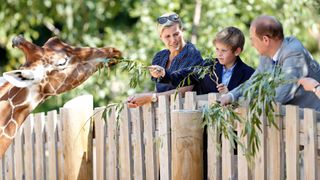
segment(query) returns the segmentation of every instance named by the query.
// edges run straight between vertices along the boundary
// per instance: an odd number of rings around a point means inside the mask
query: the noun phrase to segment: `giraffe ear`
[[[0,80],[0,86],[1,86],[8,81],[3,77],[1,75]]]
[[[3,78],[10,83],[15,86],[21,88],[30,86],[35,83],[38,82],[39,82],[39,77],[38,79],[36,75],[33,71],[29,70],[13,70],[15,71],[11,71],[3,73]]]

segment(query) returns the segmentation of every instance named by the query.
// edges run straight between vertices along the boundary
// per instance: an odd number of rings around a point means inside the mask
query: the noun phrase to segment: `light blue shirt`
[[[222,84],[225,84],[223,85],[228,86],[230,80],[235,66],[237,64],[235,63],[231,68],[227,69],[226,70],[225,66],[223,66],[222,77]]]

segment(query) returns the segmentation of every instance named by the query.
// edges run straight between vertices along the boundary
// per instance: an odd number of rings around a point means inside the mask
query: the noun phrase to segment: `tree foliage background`
[[[24,61],[24,57],[21,51],[11,47],[11,41],[14,36],[21,34],[27,39],[38,45],[43,45],[51,36],[57,36],[62,40],[74,46],[89,46],[94,47],[113,46],[123,51],[125,57],[143,62],[144,64],[149,65],[155,53],[164,48],[156,29],[156,18],[167,12],[177,12],[184,22],[185,34],[186,39],[194,42],[204,56],[214,50],[212,40],[217,32],[226,26],[235,26],[241,29],[246,37],[245,50],[241,56],[244,61],[250,65],[256,67],[258,63],[258,55],[250,45],[248,30],[251,22],[256,16],[263,14],[273,15],[281,21],[284,27],[285,35],[292,35],[298,37],[311,52],[316,59],[320,59],[320,2],[316,0],[245,0],[241,1],[233,0],[149,0],[7,0],[0,4],[0,73],[18,68]],[[135,89],[129,88],[130,73],[118,69],[115,67],[111,70],[102,70],[87,80],[81,87],[59,96],[50,98],[35,111],[46,111],[59,107],[65,102],[73,97],[83,94],[93,94],[96,106],[103,106],[111,102],[124,101],[128,95],[138,92],[153,90],[154,85],[148,76],[142,78],[143,82]]]

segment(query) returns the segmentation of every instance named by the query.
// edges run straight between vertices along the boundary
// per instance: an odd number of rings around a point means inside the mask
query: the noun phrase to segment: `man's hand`
[[[143,104],[151,103],[152,101],[152,94],[150,93],[145,93],[143,94],[139,94],[128,97],[127,102],[127,106],[130,108],[135,108],[145,105]]]
[[[149,66],[148,68],[151,76],[155,78],[164,77],[165,75],[165,69],[163,67],[156,65],[151,65],[153,66]]]
[[[313,90],[315,87],[316,86],[320,83],[318,82],[314,79],[307,77],[306,77],[304,78],[299,79],[298,84],[298,85],[302,85],[305,90],[308,91],[313,91]]]
[[[217,85],[216,87],[219,93],[222,94],[227,94],[229,91],[226,85],[225,85],[221,83],[222,84]]]
[[[220,104],[222,105],[226,105],[231,103],[232,101],[232,96],[229,92],[228,94],[223,94],[220,99]]]

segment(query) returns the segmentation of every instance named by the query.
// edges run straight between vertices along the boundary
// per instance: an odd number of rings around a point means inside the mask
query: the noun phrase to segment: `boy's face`
[[[184,42],[183,33],[179,26],[179,24],[176,24],[174,25],[164,29],[161,34],[160,37],[163,42],[168,49],[172,52],[176,51],[181,50],[182,47]]]
[[[235,51],[232,50],[231,47],[225,44],[218,41],[216,42],[215,43],[217,57],[219,61],[219,63],[223,65],[227,68],[229,68],[233,66],[236,60],[236,56],[238,56],[240,54],[241,50],[240,48],[236,48],[238,49]]]

